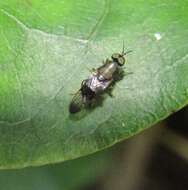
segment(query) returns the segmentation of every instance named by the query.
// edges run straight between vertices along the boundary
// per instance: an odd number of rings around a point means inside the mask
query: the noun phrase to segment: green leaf
[[[186,105],[188,101],[188,45],[187,40],[188,24],[187,20],[188,14],[187,0],[178,1],[166,0],[151,0],[147,1],[141,0],[106,0],[102,1],[96,0],[67,0],[63,1],[59,0],[50,1],[34,0],[21,1],[17,0],[5,0],[0,2],[0,140],[0,168],[17,168],[57,162],[71,159],[98,151],[143,130]],[[80,87],[81,81],[85,79],[90,75],[88,68],[95,68],[101,65],[103,59],[109,58],[113,52],[122,52],[123,40],[127,50],[133,50],[132,54],[127,55],[127,64],[124,71],[133,73],[126,76],[114,86],[112,98],[105,94],[103,104],[90,111],[84,110],[76,115],[70,115],[67,109],[72,98],[71,93],[75,93]]]
[[[109,171],[109,166],[115,165],[115,160],[112,159],[112,155],[113,151],[102,151],[99,153],[73,160],[65,162],[59,164],[49,165],[41,167],[33,167],[27,168],[20,170],[0,170],[0,183],[4,190],[9,190],[34,190],[32,189],[39,190],[72,190],[83,189],[88,186],[95,183],[102,176]]]

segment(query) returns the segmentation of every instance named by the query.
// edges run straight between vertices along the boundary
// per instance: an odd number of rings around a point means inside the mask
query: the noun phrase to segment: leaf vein
[[[109,12],[110,4],[109,0],[104,0],[105,5],[103,6],[105,7],[101,15],[98,19],[96,23],[93,28],[92,28],[90,32],[86,37],[85,39],[89,41],[94,35],[95,37],[95,35],[101,26],[107,16]]]

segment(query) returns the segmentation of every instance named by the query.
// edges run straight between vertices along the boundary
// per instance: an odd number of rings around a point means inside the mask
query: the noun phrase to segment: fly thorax
[[[118,66],[116,62],[111,62],[110,64],[106,65],[106,68],[102,71],[104,72],[100,74],[106,79],[110,79],[114,76],[113,75],[116,71]]]

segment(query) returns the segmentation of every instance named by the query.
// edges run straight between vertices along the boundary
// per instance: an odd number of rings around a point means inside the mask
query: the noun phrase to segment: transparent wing
[[[79,112],[82,108],[83,104],[83,100],[81,92],[81,90],[79,90],[73,97],[73,98],[69,106],[69,112],[71,113],[75,113]]]

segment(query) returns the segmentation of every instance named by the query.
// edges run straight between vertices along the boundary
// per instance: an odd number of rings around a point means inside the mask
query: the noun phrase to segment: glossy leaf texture
[[[145,129],[186,105],[188,101],[188,45],[187,41],[188,27],[188,1],[156,0],[145,1],[141,0],[94,0],[90,1],[84,0],[56,0],[52,1],[48,0],[5,0],[0,2],[0,168],[20,168],[64,161],[92,153],[108,147]],[[80,88],[81,81],[87,78],[90,74],[89,69],[99,67],[104,59],[110,57],[113,53],[122,51],[123,41],[127,50],[134,50],[126,57],[127,63],[124,68],[127,75],[113,87],[113,98],[105,94],[102,104],[91,110],[83,110],[75,115],[71,115],[67,110],[73,94]]]

